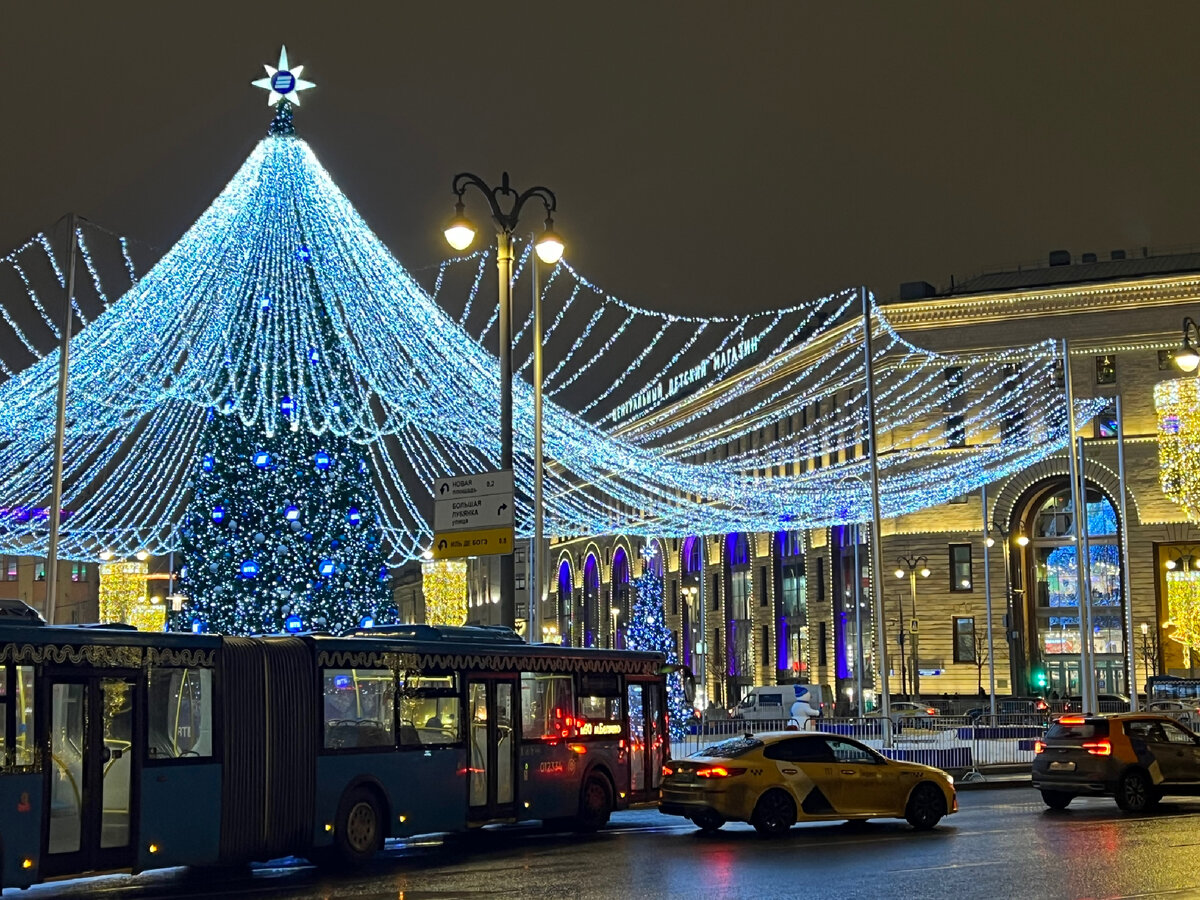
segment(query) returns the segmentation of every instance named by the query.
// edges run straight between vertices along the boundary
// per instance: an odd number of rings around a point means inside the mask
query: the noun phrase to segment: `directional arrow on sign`
[[[501,516],[508,507],[507,503],[502,503],[497,510],[497,516]]]
[[[438,549],[442,550],[446,549],[447,545],[447,541],[443,539],[439,541],[438,545]]]
[[[443,482],[440,486],[439,493],[443,495],[449,490],[449,485],[447,482]]]

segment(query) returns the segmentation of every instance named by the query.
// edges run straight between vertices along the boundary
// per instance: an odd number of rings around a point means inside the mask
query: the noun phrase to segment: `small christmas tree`
[[[628,628],[628,649],[662,652],[666,654],[668,666],[678,664],[674,636],[665,626],[663,598],[663,578],[648,568],[646,572],[633,581],[634,592],[633,605]],[[693,717],[693,708],[685,695],[681,673],[673,672],[667,679],[667,706],[670,719],[670,732],[672,739],[680,740]]]

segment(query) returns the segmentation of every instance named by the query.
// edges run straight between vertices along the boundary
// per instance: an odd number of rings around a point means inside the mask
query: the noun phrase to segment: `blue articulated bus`
[[[293,856],[346,865],[366,861],[391,837],[463,831],[488,824],[543,820],[555,826],[594,831],[617,809],[656,798],[668,749],[664,657],[657,653],[528,645],[507,628],[411,626],[371,629],[344,638],[320,635],[244,637],[138,632],[130,628],[25,624],[0,616],[0,884],[6,887],[93,873],[191,865],[223,865]]]

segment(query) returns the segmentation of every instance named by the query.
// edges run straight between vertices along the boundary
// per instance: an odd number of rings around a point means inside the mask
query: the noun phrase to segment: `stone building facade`
[[[823,683],[834,689],[844,709],[856,704],[860,660],[863,691],[875,689],[881,639],[886,647],[891,692],[930,696],[974,694],[988,689],[993,664],[997,694],[1078,694],[1081,634],[1074,562],[1076,538],[1066,450],[986,487],[986,510],[980,491],[880,523],[884,617],[875,622],[869,528],[851,526],[770,533],[676,536],[646,539],[611,534],[550,541],[542,621],[556,622],[566,643],[620,647],[629,609],[629,584],[647,564],[662,566],[666,620],[682,658],[703,675],[703,700],[728,707],[751,685],[789,681]],[[1190,673],[1193,659],[1174,635],[1169,602],[1200,564],[1200,531],[1160,490],[1153,385],[1183,375],[1172,364],[1183,316],[1200,306],[1200,256],[1130,256],[1115,250],[1108,260],[1046,266],[978,278],[941,294],[922,284],[904,286],[903,299],[882,304],[887,319],[902,337],[932,351],[983,355],[1052,338],[1068,340],[1074,397],[1121,399],[1126,490],[1123,528],[1114,409],[1106,408],[1082,431],[1094,647],[1098,692],[1128,694],[1155,672]],[[879,433],[880,456],[905,445],[906,433]],[[1125,603],[1132,604],[1133,633],[1126,627]],[[1136,665],[1129,673],[1130,641]]]

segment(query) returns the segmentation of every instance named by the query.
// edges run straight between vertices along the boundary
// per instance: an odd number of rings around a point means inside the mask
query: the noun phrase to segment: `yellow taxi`
[[[798,821],[904,818],[916,829],[931,829],[946,815],[957,811],[957,799],[952,777],[940,770],[926,765],[889,760],[864,744],[838,734],[784,732],[744,735],[717,743],[688,758],[669,760],[664,767],[659,810],[665,814],[683,816],[705,831],[716,831],[728,821],[749,821],[761,835],[783,834]]]

